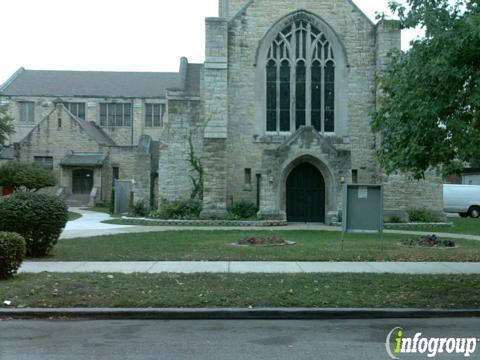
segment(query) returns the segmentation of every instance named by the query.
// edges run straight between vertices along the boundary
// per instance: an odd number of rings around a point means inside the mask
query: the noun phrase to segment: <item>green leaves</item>
[[[14,128],[12,123],[13,119],[7,115],[7,107],[5,106],[0,106],[0,146],[1,146],[5,143],[7,139],[7,135],[8,135],[14,132]]]
[[[462,7],[460,0],[452,7],[447,0],[407,0],[408,10],[398,3],[391,3],[391,8],[400,18],[403,27],[423,26],[427,28],[427,37],[413,42],[410,50],[406,53],[396,52],[391,55],[391,63],[379,80],[382,93],[377,110],[372,117],[372,129],[381,135],[383,141],[378,152],[379,159],[388,173],[399,171],[410,173],[416,178],[423,178],[426,171],[435,168],[441,168],[445,174],[458,171],[462,163],[480,159],[480,148],[478,144],[480,140],[479,114],[480,102],[480,37],[478,32],[479,16],[479,7],[471,6]]]
[[[0,186],[11,186],[16,190],[17,190],[23,187],[29,191],[35,191],[47,187],[56,186],[56,181],[55,176],[51,170],[43,168],[34,164],[12,162],[14,163],[9,163],[0,167]]]

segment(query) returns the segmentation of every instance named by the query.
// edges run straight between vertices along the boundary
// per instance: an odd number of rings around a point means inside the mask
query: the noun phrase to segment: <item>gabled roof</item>
[[[0,95],[9,96],[33,96],[110,97],[141,98],[157,98],[165,97],[167,90],[185,90],[183,86],[190,91],[199,92],[200,73],[201,65],[197,64],[187,64],[187,80],[185,86],[181,80],[181,73],[155,72],[114,72],[92,71],[68,71],[34,70],[19,69],[0,89]]]
[[[47,115],[37,124],[30,131],[25,137],[22,141],[32,134],[35,130],[45,122],[58,107],[62,107],[64,112],[83,129],[88,136],[100,145],[109,146],[116,146],[116,144],[99,126],[92,122],[88,122],[74,115],[62,104],[58,104],[56,108]]]
[[[72,152],[66,155],[66,157],[59,163],[63,166],[85,166],[98,167],[102,167],[108,155],[101,153],[81,153]]]

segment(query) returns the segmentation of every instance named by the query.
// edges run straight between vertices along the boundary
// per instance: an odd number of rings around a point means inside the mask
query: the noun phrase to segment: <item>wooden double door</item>
[[[293,170],[288,177],[286,185],[286,204],[287,220],[290,222],[315,223],[325,223],[325,182],[323,176],[316,167],[309,163],[302,163]]]
[[[76,169],[72,171],[72,190],[73,194],[90,194],[94,184],[94,173],[93,169]]]

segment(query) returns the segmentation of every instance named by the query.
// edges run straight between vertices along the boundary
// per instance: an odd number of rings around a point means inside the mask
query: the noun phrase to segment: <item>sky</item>
[[[0,0],[0,22],[3,34],[0,38],[0,84],[7,80],[17,69],[23,66],[27,69],[121,71],[178,71],[180,57],[185,56],[192,62],[204,62],[204,41],[205,33],[204,18],[218,15],[217,0],[58,0]],[[388,0],[353,0],[373,21],[377,12],[388,11],[387,4]],[[407,47],[410,40],[419,33],[410,31],[403,34],[403,48]]]

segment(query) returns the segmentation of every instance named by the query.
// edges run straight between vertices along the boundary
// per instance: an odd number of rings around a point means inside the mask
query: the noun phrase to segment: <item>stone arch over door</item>
[[[324,218],[322,222],[328,222],[328,216],[329,212],[336,211],[337,207],[337,187],[335,182],[333,173],[325,162],[315,156],[308,154],[304,154],[292,159],[287,160],[282,167],[280,174],[279,190],[278,199],[279,207],[282,212],[286,214],[287,212],[287,184],[289,177],[293,171],[303,164],[308,164],[313,166],[320,174],[324,182]]]

